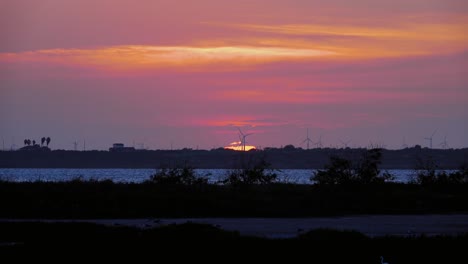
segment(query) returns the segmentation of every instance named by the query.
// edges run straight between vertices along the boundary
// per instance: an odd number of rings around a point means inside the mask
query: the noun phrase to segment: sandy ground
[[[401,236],[415,236],[423,234],[430,236],[437,235],[455,235],[463,233],[468,233],[468,215],[366,215],[364,216],[330,217],[304,218],[189,218],[167,219],[101,219],[97,220],[93,219],[83,220],[56,220],[50,219],[46,220],[36,219],[31,220],[13,219],[1,219],[0,222],[38,221],[49,222],[88,222],[100,224],[117,226],[121,225],[126,226],[132,226],[142,228],[148,228],[171,224],[179,224],[189,222],[211,224],[223,229],[233,231],[239,231],[240,234],[275,238],[283,238],[294,237],[301,233],[314,229],[321,228],[329,228],[341,230],[355,230],[370,236],[400,235]]]

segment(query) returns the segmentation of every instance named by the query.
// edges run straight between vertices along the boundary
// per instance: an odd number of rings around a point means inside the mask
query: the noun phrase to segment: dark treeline
[[[256,157],[262,157],[276,169],[322,169],[328,163],[331,156],[337,156],[352,159],[358,156],[367,149],[332,149],[328,148],[305,150],[291,146],[287,146],[283,148],[272,148],[259,151],[252,151],[248,153],[242,153],[230,150],[219,149],[207,150],[193,150],[189,149],[169,151],[165,150],[120,152],[98,151],[66,151],[62,150],[48,151],[0,151],[0,168],[159,168],[175,162],[188,161],[196,167],[201,169],[232,168],[237,168],[240,160],[244,155]],[[468,149],[432,149],[415,147],[399,150],[383,150],[380,168],[385,169],[414,169],[420,161],[431,158],[437,162],[439,169],[457,169],[468,160]]]

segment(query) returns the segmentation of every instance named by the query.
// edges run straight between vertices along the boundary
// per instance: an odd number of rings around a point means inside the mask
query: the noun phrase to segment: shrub
[[[437,162],[436,164],[435,160],[431,157],[428,158],[424,160],[420,159],[418,159],[415,171],[415,178],[413,182],[424,185],[436,183],[437,179],[437,176],[436,171],[438,167]]]
[[[330,164],[326,165],[324,170],[319,170],[313,174],[310,180],[315,182],[320,185],[349,184],[361,184],[382,183],[393,179],[393,176],[387,172],[381,173],[378,167],[380,165],[382,156],[381,152],[382,148],[373,148],[363,152],[360,159],[354,165],[352,161],[344,158],[333,156],[330,159]]]
[[[264,184],[269,184],[275,182],[277,178],[277,174],[270,168],[271,165],[262,158],[255,162],[251,161],[243,165],[241,169],[233,170],[228,173],[227,178],[220,182],[229,185],[241,185]]]
[[[194,168],[187,165],[180,167],[174,167],[170,168],[164,167],[160,169],[154,174],[150,178],[146,183],[152,183],[162,185],[201,185],[208,184],[208,178],[199,176],[195,174]]]
[[[314,174],[310,179],[318,184],[332,185],[335,184],[343,184],[352,182],[354,173],[351,167],[351,161],[340,157],[332,156],[330,159],[330,164],[326,165],[324,170],[320,170],[314,173]]]
[[[451,176],[453,180],[457,181],[457,183],[468,183],[468,164],[464,163],[457,171],[450,174],[449,176]]]
[[[459,170],[451,173],[447,173],[446,171],[438,171],[439,166],[431,156],[427,160],[418,160],[418,164],[415,170],[415,178],[413,181],[414,183],[422,185],[432,185],[439,184],[437,185],[448,184],[455,184],[468,183],[468,166],[465,164],[462,165]]]

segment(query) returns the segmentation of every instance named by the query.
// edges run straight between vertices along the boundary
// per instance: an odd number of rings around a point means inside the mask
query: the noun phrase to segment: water
[[[155,173],[156,169],[65,169],[49,168],[45,169],[33,168],[0,168],[0,179],[16,182],[49,181],[69,181],[73,179],[80,178],[84,180],[94,179],[99,181],[104,180],[110,180],[117,182],[140,183],[148,179],[151,175]],[[310,178],[314,170],[288,169],[277,171],[279,181],[290,183],[311,184]],[[195,172],[201,176],[207,176],[212,183],[224,179],[230,170],[226,169],[196,169]],[[414,170],[388,170],[388,172],[395,176],[395,182],[408,182],[413,178]]]

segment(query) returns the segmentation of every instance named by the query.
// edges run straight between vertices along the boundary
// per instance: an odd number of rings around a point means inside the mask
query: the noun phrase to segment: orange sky
[[[309,1],[251,0],[228,1],[218,0],[180,1],[158,0],[154,1],[106,0],[59,1],[7,0],[0,4],[0,133],[10,143],[19,145],[20,139],[53,135],[58,148],[72,148],[72,141],[86,139],[89,145],[102,150],[114,142],[141,142],[152,148],[167,148],[172,140],[179,147],[208,148],[226,146],[237,139],[237,126],[256,133],[248,140],[255,146],[301,145],[307,127],[314,138],[323,133],[326,145],[337,146],[342,139],[352,139],[355,146],[366,146],[370,141],[382,142],[392,148],[400,148],[403,137],[410,144],[427,145],[423,138],[437,128],[439,142],[446,136],[453,147],[467,147],[468,93],[468,4],[462,0],[356,1],[334,0]]]

